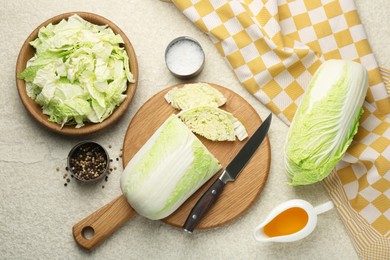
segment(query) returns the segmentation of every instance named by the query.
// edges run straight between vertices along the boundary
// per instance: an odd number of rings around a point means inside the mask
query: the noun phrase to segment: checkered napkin
[[[368,69],[370,86],[364,105],[364,113],[360,121],[358,133],[343,159],[324,183],[326,188],[337,206],[358,253],[361,258],[371,258],[390,259],[390,113],[390,100],[375,58],[370,48],[363,26],[360,21],[354,2],[350,0],[234,0],[173,0],[174,4],[200,29],[209,35],[219,52],[224,56],[242,85],[278,116],[282,120],[289,125],[292,120],[303,93],[314,73],[321,63],[329,59],[346,59],[362,63]],[[385,82],[389,83],[389,72],[383,71]]]

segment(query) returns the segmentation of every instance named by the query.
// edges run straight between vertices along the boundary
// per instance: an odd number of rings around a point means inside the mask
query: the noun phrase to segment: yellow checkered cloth
[[[390,116],[390,100],[375,58],[370,48],[363,26],[360,21],[354,2],[350,0],[231,0],[173,0],[174,4],[200,29],[209,35],[219,52],[224,56],[242,85],[287,124],[291,122],[300,100],[314,73],[321,63],[329,59],[345,59],[359,62],[365,66],[369,72],[369,88],[364,107],[364,113],[360,121],[359,131],[343,159],[337,166],[333,173],[324,181],[325,186],[334,201],[347,227],[359,256],[363,258],[390,259]],[[383,71],[385,82],[389,83],[389,72]]]

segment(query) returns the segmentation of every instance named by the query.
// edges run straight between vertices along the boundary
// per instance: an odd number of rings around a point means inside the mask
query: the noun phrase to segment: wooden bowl
[[[53,131],[61,134],[74,136],[90,134],[103,129],[111,125],[119,119],[126,111],[135,93],[138,81],[138,66],[135,52],[129,40],[122,30],[113,23],[105,18],[95,14],[83,12],[71,12],[58,15],[44,22],[35,29],[29,36],[24,43],[21,49],[17,60],[16,69],[16,83],[19,94],[23,104],[27,110],[40,124]],[[35,49],[28,43],[37,38],[38,34],[40,28],[51,23],[56,24],[63,20],[73,15],[76,14],[84,19],[94,24],[101,25],[107,25],[113,30],[115,34],[120,34],[124,42],[124,46],[129,57],[130,65],[130,70],[134,76],[135,83],[128,83],[127,89],[125,93],[127,97],[113,112],[110,116],[100,123],[86,123],[82,128],[75,128],[75,125],[66,125],[62,127],[58,124],[48,120],[48,116],[43,114],[41,107],[27,95],[25,81],[17,78],[17,75],[25,69],[27,61],[35,54]]]

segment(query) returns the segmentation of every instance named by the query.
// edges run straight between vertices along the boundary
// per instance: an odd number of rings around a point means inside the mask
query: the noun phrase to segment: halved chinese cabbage
[[[285,150],[285,164],[287,173],[291,179],[291,185],[305,185],[314,183],[320,181],[330,174],[335,165],[340,161],[351,142],[358,129],[359,120],[363,112],[362,106],[368,87],[368,74],[366,69],[360,64],[355,62],[342,60],[329,60],[322,64],[315,74],[307,89],[297,110],[289,130]]]
[[[199,140],[176,115],[172,115],[164,123],[141,148],[128,163],[121,177],[120,183],[121,189],[130,204],[140,215],[153,220],[164,218],[174,212],[180,205],[217,172],[222,168],[218,161]]]

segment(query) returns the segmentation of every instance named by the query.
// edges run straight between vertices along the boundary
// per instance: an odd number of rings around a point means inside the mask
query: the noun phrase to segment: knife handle
[[[217,179],[206,192],[205,192],[192,209],[183,227],[185,232],[192,233],[195,228],[199,222],[211,207],[216,201],[219,196],[222,192],[225,185],[225,183],[219,179]]]

